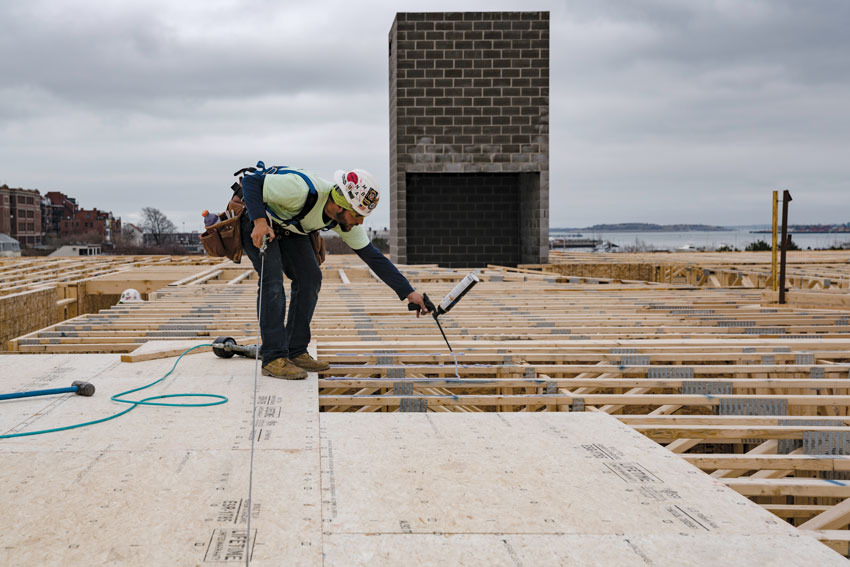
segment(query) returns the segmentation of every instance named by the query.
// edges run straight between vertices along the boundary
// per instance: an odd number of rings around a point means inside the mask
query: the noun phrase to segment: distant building
[[[6,185],[2,185],[0,188],[0,234],[4,234],[9,235],[11,232],[11,226],[10,193]]]
[[[4,184],[0,186],[0,233],[6,233],[19,242],[21,248],[28,248],[41,245],[43,238],[41,200],[41,196],[38,190],[32,190],[17,188],[11,188]]]
[[[79,209],[75,199],[67,196],[60,192],[52,191],[46,193],[43,202],[43,208],[45,215],[46,221],[44,225],[45,234],[55,236],[61,238],[61,221],[72,218]]]
[[[135,245],[141,245],[144,241],[144,233],[142,229],[136,225],[131,223],[123,224],[122,232],[128,244]]]
[[[203,248],[200,242],[200,233],[196,232],[188,232],[178,233],[171,233],[161,234],[159,238],[161,246],[178,246],[182,248],[188,253],[202,253]],[[156,235],[149,233],[144,233],[144,246],[157,246]]]
[[[22,248],[44,245],[44,237],[49,236],[66,241],[97,242],[110,243],[121,228],[120,218],[113,217],[112,213],[95,209],[86,210],[80,209],[75,199],[60,192],[51,191],[42,196],[38,190],[11,188],[4,184],[0,186],[0,233],[8,234],[19,242]]]
[[[100,255],[102,252],[101,246],[94,244],[83,244],[81,245],[67,245],[63,246],[48,255],[52,257],[61,256],[87,256]]]
[[[111,212],[101,211],[95,208],[89,210],[83,209],[75,211],[72,217],[60,220],[59,236],[64,239],[70,239],[80,236],[83,240],[107,242],[112,242],[112,235],[121,230],[121,220],[114,218]]]
[[[20,245],[19,245],[18,241],[7,235],[0,233],[0,257],[16,257],[21,255]]]

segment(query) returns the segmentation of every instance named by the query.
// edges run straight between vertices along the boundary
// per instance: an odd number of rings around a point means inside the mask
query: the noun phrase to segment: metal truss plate
[[[733,395],[733,382],[694,381],[683,383],[680,390],[681,394],[688,395]]]
[[[620,361],[620,365],[625,366],[646,366],[650,365],[650,355],[630,355],[621,357]]]
[[[806,455],[850,455],[850,430],[838,432],[804,432],[802,442],[803,450]]]
[[[427,412],[427,399],[421,398],[405,398],[400,401],[400,412]]]
[[[719,405],[715,407],[715,415],[723,415],[758,416],[784,415],[788,415],[788,403],[787,399],[750,398],[748,399],[721,399]]]
[[[844,425],[842,421],[838,420],[810,419],[812,420],[778,420],[778,425],[783,426],[791,426],[804,427],[819,426],[840,427]],[[804,445],[802,439],[778,439],[777,454],[788,454]]]
[[[754,328],[749,328],[745,329],[745,334],[751,335],[774,334],[787,334],[787,328],[771,327],[756,327]]]
[[[814,364],[814,353],[796,353],[795,356],[795,364],[801,365],[806,364]]]
[[[687,379],[694,378],[694,367],[678,366],[653,366],[648,369],[647,374],[647,378],[656,378],[661,379],[665,378],[680,379]]]

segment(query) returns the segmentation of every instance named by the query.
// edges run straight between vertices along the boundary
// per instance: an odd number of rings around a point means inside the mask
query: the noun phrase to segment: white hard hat
[[[376,207],[380,197],[380,189],[373,175],[367,171],[359,169],[345,171],[339,170],[334,173],[334,181],[339,191],[355,212],[365,217],[369,215]]]
[[[120,303],[140,302],[143,301],[141,295],[137,290],[132,288],[128,288],[122,292],[119,302]]]

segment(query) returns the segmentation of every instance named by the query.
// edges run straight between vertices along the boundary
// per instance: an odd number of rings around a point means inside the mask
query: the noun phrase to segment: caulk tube
[[[449,294],[445,296],[439,306],[439,312],[444,313],[449,311],[474,285],[480,281],[476,274],[470,273],[461,280],[457,285]]]

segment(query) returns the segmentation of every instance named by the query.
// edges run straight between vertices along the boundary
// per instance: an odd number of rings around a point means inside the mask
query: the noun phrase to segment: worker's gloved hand
[[[252,241],[255,247],[261,248],[263,239],[264,236],[268,235],[270,243],[274,238],[274,231],[269,225],[267,219],[263,218],[254,219],[254,227],[251,234]]]
[[[418,305],[420,309],[416,311],[417,319],[420,315],[424,315],[428,313],[428,310],[425,304],[423,294],[413,291],[407,296],[407,300],[412,304]]]

